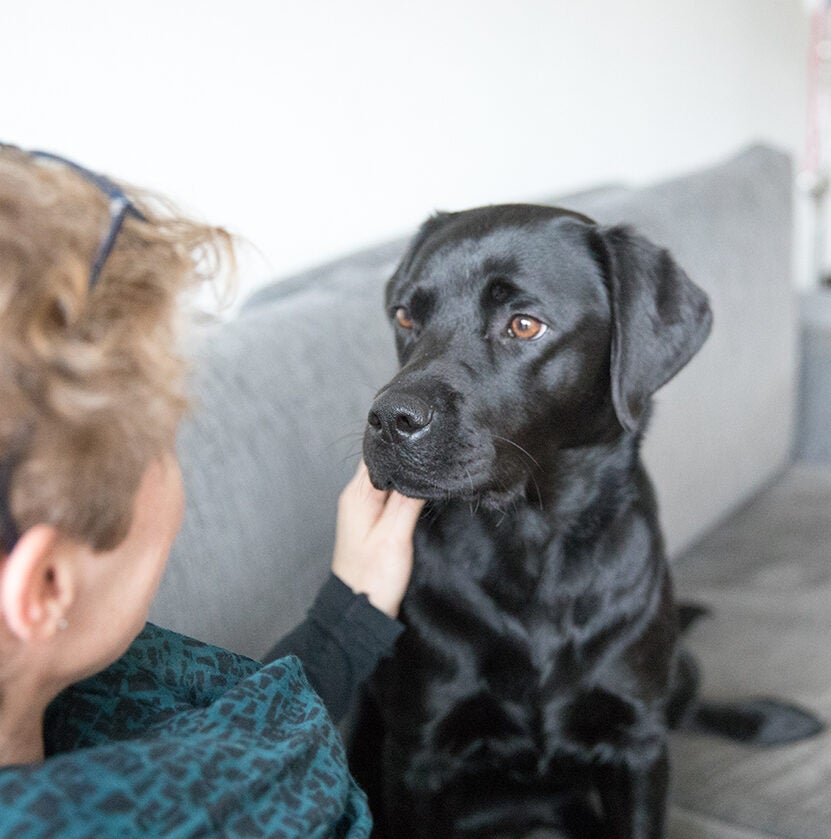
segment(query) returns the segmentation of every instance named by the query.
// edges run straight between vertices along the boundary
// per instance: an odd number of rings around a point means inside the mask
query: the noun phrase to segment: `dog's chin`
[[[367,463],[371,483],[377,489],[387,491],[393,490],[408,497],[425,500],[446,500],[454,497],[452,490],[434,482],[420,480],[411,476],[373,468],[371,464]]]
[[[525,496],[525,487],[519,482],[516,486],[498,489],[486,484],[478,485],[467,476],[457,481],[451,480],[442,483],[424,479],[398,471],[393,472],[382,468],[373,468],[372,463],[367,463],[371,483],[377,489],[388,491],[393,490],[405,496],[423,500],[449,502],[457,501],[474,505],[478,508],[497,510],[502,511],[519,499]]]

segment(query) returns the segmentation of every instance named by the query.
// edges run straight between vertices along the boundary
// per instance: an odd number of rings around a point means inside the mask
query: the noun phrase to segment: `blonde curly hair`
[[[99,187],[62,162],[36,157],[9,146],[0,146],[0,463],[7,464],[6,506],[19,532],[44,522],[100,551],[113,548],[124,538],[131,524],[133,499],[148,463],[173,445],[175,432],[185,407],[183,362],[178,345],[179,295],[184,289],[233,267],[233,242],[227,231],[184,219],[169,204],[145,192],[123,188],[135,212],[127,213],[96,284],[90,286],[90,270],[111,223],[109,199]]]

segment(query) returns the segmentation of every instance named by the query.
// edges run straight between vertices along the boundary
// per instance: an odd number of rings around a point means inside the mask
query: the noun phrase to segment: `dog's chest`
[[[395,708],[396,721],[410,733],[418,729],[436,751],[470,758],[474,752],[487,762],[497,756],[522,772],[548,760],[553,754],[576,753],[607,739],[608,730],[623,730],[632,717],[630,701],[602,687],[610,674],[620,675],[620,663],[609,654],[619,610],[615,591],[603,574],[592,569],[592,553],[538,526],[516,526],[494,533],[469,518],[454,529],[446,524],[439,540],[423,534],[417,541],[417,557],[413,583],[405,601],[403,615],[408,627],[394,661],[382,673],[380,683],[388,689],[384,702]]]
[[[497,701],[522,705],[534,714],[543,705],[556,705],[560,695],[573,695],[582,684],[596,681],[598,667],[602,667],[603,630],[614,615],[602,609],[609,599],[602,590],[597,590],[590,579],[577,581],[563,568],[558,546],[549,546],[547,563],[540,558],[541,571],[533,574],[526,565],[523,573],[499,565],[482,578],[472,579],[459,569],[452,570],[439,587],[425,582],[405,608],[413,618],[410,628],[416,639],[443,655],[449,665],[445,671],[466,675],[455,681],[460,691],[467,692],[471,684]],[[439,674],[428,664],[426,679],[431,680]]]

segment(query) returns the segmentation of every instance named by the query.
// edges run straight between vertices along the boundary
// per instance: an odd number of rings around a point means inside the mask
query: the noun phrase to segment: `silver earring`
[[[69,624],[66,618],[62,617],[58,619],[56,626],[60,630],[66,630]]]

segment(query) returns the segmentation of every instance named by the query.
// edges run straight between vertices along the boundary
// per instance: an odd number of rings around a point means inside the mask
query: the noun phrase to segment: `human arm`
[[[263,659],[267,662],[292,653],[300,658],[310,681],[334,719],[339,720],[348,708],[354,692],[373,671],[380,658],[391,653],[394,643],[404,628],[396,618],[412,569],[412,535],[424,502],[373,488],[363,463],[340,496],[335,547],[331,574],[321,589],[305,620],[279,642]]]
[[[380,659],[391,653],[396,640],[403,630],[403,625],[372,606],[365,595],[358,595],[331,572],[319,592],[304,621],[280,640],[263,659],[266,663],[293,654],[300,659],[309,682],[324,702],[331,717],[337,722],[344,716],[357,689],[371,675]]]

